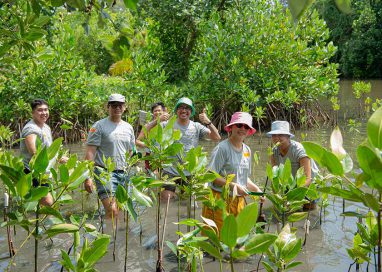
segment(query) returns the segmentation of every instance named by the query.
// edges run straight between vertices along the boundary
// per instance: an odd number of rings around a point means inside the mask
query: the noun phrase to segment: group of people
[[[118,218],[118,208],[114,199],[114,195],[119,184],[124,185],[129,179],[125,172],[126,164],[126,154],[133,154],[137,147],[146,148],[143,138],[145,137],[143,131],[135,138],[133,127],[121,118],[126,109],[125,97],[120,94],[113,94],[108,97],[107,105],[108,117],[98,121],[90,128],[86,145],[85,160],[94,161],[94,172],[98,177],[107,169],[103,158],[110,158],[115,164],[115,168],[112,172],[109,184],[104,185],[99,179],[95,177],[95,188],[92,178],[88,177],[85,181],[85,189],[90,193],[96,188],[98,195],[104,206],[107,218]],[[222,190],[226,183],[226,176],[234,173],[234,179],[229,184],[231,195],[236,191],[236,196],[227,208],[232,213],[236,215],[245,207],[245,196],[252,192],[261,192],[260,188],[251,180],[252,156],[250,147],[245,144],[245,139],[256,132],[252,125],[252,116],[245,112],[235,112],[232,116],[230,122],[224,128],[229,137],[221,142],[213,149],[208,168],[221,176],[209,184],[214,196],[220,199]],[[215,141],[222,140],[219,132],[209,118],[204,109],[199,115],[199,122],[195,122],[190,119],[196,114],[193,102],[187,96],[179,99],[174,108],[176,119],[173,129],[181,130],[181,137],[179,142],[183,144],[183,150],[185,154],[192,148],[198,146],[200,138],[208,138]],[[292,174],[296,175],[298,168],[303,167],[306,177],[306,186],[310,185],[312,178],[312,168],[316,167],[314,163],[307,155],[302,145],[292,140],[294,135],[290,133],[289,123],[285,121],[275,121],[267,134],[275,145],[271,159],[272,165],[277,165],[285,162],[288,157],[292,163]],[[31,103],[32,111],[32,120],[26,125],[22,131],[21,153],[24,157],[25,171],[30,172],[28,163],[36,150],[36,137],[40,139],[43,145],[48,146],[52,143],[52,136],[50,128],[46,123],[49,116],[48,103],[41,99],[36,99]],[[153,120],[145,125],[148,132],[158,124],[158,117],[161,126],[166,127],[170,116],[164,103],[158,102],[153,105],[151,109]],[[214,220],[220,230],[222,223],[222,211],[211,209],[205,206],[203,210],[203,216]],[[175,194],[176,185],[164,185],[160,197],[164,199],[172,198]],[[174,165],[163,169],[163,173],[171,178],[180,176]],[[40,201],[42,205],[51,205],[53,198],[49,195]],[[61,162],[66,163],[67,158],[63,158]],[[183,157],[179,153],[178,162]],[[42,186],[34,183],[33,186]],[[191,174],[186,173],[186,177]],[[151,151],[147,149],[147,153]]]

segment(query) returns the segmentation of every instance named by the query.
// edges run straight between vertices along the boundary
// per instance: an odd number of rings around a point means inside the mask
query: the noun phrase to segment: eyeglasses
[[[191,111],[192,109],[190,106],[182,105],[178,107],[177,110],[184,110]]]
[[[122,107],[126,104],[122,103],[109,103],[109,107],[110,106],[114,109],[120,108],[124,108]]]
[[[250,128],[248,125],[240,123],[241,124],[234,124],[234,126],[235,126],[240,129],[240,128],[244,127],[244,129],[249,130]]]

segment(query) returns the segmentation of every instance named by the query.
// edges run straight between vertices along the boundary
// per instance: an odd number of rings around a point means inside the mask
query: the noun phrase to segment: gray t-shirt
[[[247,180],[251,174],[251,168],[252,162],[251,149],[247,145],[243,143],[243,147],[241,151],[237,151],[231,144],[228,139],[226,139],[218,144],[213,150],[209,165],[209,169],[218,173],[223,177],[229,174],[235,174],[235,177],[233,181],[245,187],[247,186]],[[222,187],[215,184],[211,182],[211,187],[215,190],[220,192],[222,191]]]
[[[292,175],[295,177],[298,170],[301,166],[300,165],[300,159],[301,159],[308,156],[302,144],[298,142],[291,140],[291,143],[288,150],[287,154],[284,156],[281,155],[279,146],[273,148],[273,156],[275,160],[276,165],[283,164],[285,164],[287,157],[290,160],[292,169]],[[311,159],[311,178],[313,179],[316,174],[317,174],[318,170],[317,166],[314,161],[315,160]]]
[[[106,167],[103,161],[103,156],[107,158],[111,158],[115,162],[116,166],[115,170],[124,170],[126,166],[126,160],[125,153],[135,150],[135,138],[133,129],[131,125],[124,121],[119,122],[118,124],[113,122],[108,119],[110,118],[105,118],[98,121],[94,124],[90,130],[88,135],[87,144],[93,146],[97,146],[97,150],[95,158],[95,164],[102,167]]]
[[[177,129],[181,131],[181,137],[179,141],[183,146],[184,155],[194,147],[197,147],[200,139],[204,138],[206,136],[210,133],[209,129],[198,122],[194,122],[190,120],[187,126],[180,125],[177,121],[174,124],[173,129]],[[176,176],[179,175],[175,167],[171,166],[173,167],[164,168],[164,171]],[[166,121],[161,123],[162,127],[165,127],[169,121]],[[177,157],[179,162],[182,162],[180,154],[179,153]],[[186,176],[191,175],[186,170],[185,172]]]
[[[47,146],[48,147],[52,144],[53,140],[52,139],[52,135],[50,127],[46,124],[44,124],[42,128],[37,125],[33,120],[30,120],[24,127],[22,130],[21,134],[21,138],[25,138],[29,135],[34,134],[41,140],[43,146]],[[33,155],[29,153],[25,144],[25,140],[22,140],[20,144],[20,152],[23,158],[24,165],[28,168],[28,166],[29,162]]]

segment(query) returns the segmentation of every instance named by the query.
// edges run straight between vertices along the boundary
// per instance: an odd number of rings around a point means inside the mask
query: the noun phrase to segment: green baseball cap
[[[195,107],[194,109],[193,103],[190,98],[184,97],[183,97],[179,99],[176,104],[174,111],[175,114],[178,108],[180,106],[178,105],[185,104],[189,106],[192,108],[192,112],[190,116],[190,117],[194,116],[195,112]]]

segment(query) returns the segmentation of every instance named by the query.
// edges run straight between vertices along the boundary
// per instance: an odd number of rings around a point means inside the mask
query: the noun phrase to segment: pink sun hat
[[[232,115],[230,123],[224,127],[225,131],[229,132],[230,131],[230,127],[235,124],[245,124],[249,126],[248,136],[253,135],[256,131],[257,130],[252,127],[252,117],[249,113],[245,112],[236,112]]]

